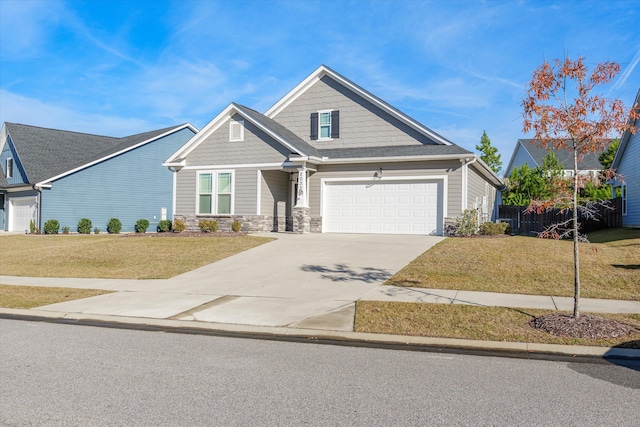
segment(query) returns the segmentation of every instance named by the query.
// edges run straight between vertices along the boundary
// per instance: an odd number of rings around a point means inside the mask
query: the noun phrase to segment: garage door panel
[[[442,234],[442,181],[433,181],[413,182],[404,180],[400,182],[385,182],[341,183],[337,182],[325,183],[325,197],[326,203],[323,221],[325,232],[389,233],[394,234]],[[339,201],[341,206],[334,205]]]

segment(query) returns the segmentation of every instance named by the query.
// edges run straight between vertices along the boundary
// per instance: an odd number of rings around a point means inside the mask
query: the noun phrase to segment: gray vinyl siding
[[[631,135],[618,167],[617,172],[622,176],[627,187],[627,213],[622,218],[623,226],[630,227],[640,227],[640,168],[637,167],[640,165],[640,131]]]
[[[461,211],[461,163],[456,161],[432,161],[428,162],[396,163],[364,164],[326,165],[320,166],[317,172],[311,175],[309,181],[310,213],[313,217],[321,215],[321,178],[350,178],[357,177],[372,178],[374,173],[381,168],[383,169],[383,177],[407,176],[409,179],[413,176],[447,176],[447,192],[448,196],[447,205],[447,216],[457,216]]]
[[[389,114],[349,90],[329,77],[325,76],[273,118],[304,140],[316,148],[338,148],[384,146],[422,144],[435,144],[435,142],[401,122]],[[310,113],[328,109],[339,110],[340,114],[340,131],[339,138],[330,141],[310,140]]]
[[[234,214],[239,215],[255,215],[257,206],[257,169],[253,168],[242,168],[233,170],[234,174],[234,191],[233,195],[234,201]],[[197,173],[201,171],[214,171],[217,169],[205,168],[201,170],[189,169],[183,169],[177,173],[176,182],[176,215],[187,216],[192,216],[196,214],[197,189]]]
[[[467,207],[469,209],[473,209],[477,202],[477,207],[481,206],[483,197],[486,196],[487,198],[487,220],[491,220],[493,215],[493,211],[495,203],[496,192],[497,192],[496,188],[492,185],[479,173],[471,166],[469,166],[468,171]]]
[[[283,162],[292,151],[286,148],[249,122],[245,120],[244,141],[229,141],[229,119],[211,135],[197,146],[186,158],[186,166],[210,165],[227,165],[273,163]],[[241,116],[235,115],[233,120],[242,120]]]
[[[287,208],[287,203],[290,197],[289,188],[289,174],[281,171],[272,171],[266,170],[261,172],[261,215],[285,217],[288,215]]]

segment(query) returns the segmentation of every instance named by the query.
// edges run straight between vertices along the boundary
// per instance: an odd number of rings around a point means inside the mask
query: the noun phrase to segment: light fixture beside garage
[[[376,179],[380,180],[382,178],[383,170],[381,167],[376,171],[375,171],[373,175],[374,179]]]

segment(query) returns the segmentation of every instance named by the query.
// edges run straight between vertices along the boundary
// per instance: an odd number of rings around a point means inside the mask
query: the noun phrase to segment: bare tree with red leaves
[[[535,132],[534,140],[544,148],[552,147],[558,150],[569,150],[573,155],[573,176],[565,191],[557,191],[558,196],[551,200],[532,201],[529,210],[538,212],[560,205],[572,210],[572,218],[567,222],[553,225],[538,235],[544,238],[573,238],[574,268],[574,301],[573,318],[577,319],[580,315],[579,303],[580,285],[579,242],[586,241],[586,236],[580,236],[578,218],[578,192],[581,178],[578,172],[578,163],[585,154],[604,151],[612,136],[621,135],[627,128],[634,134],[636,130],[631,120],[640,117],[640,106],[635,105],[630,109],[626,109],[621,101],[591,93],[595,87],[609,83],[620,70],[619,64],[612,62],[597,64],[591,73],[584,63],[584,57],[573,61],[566,57],[564,60],[546,61],[536,69],[528,86],[527,94],[522,103],[524,110],[524,122],[523,129],[525,133]],[[587,207],[582,207],[587,215],[594,212]],[[571,82],[576,86],[568,86]]]

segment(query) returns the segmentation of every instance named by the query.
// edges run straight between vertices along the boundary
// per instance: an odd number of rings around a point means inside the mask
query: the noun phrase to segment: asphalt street
[[[559,425],[602,425],[633,426],[640,417],[640,365],[587,364],[430,353],[166,333],[22,321],[0,320],[0,426],[91,426],[338,425]]]

